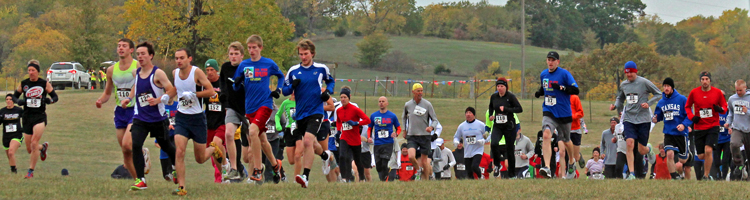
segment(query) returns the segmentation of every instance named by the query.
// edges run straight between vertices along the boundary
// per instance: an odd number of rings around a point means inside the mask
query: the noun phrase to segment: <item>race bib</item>
[[[169,120],[170,125],[173,125],[174,127],[175,123],[175,118],[174,117],[170,117]]]
[[[743,112],[743,108],[742,105],[734,105],[734,113],[740,115],[744,115],[747,113]]]
[[[624,135],[622,134],[617,134],[617,136],[616,134],[617,140],[622,141],[624,140]]]
[[[194,103],[192,99],[180,99],[180,107],[183,108],[187,109],[192,107]]]
[[[271,125],[267,125],[266,128],[267,128],[266,133],[272,134],[276,132],[275,128],[276,128],[275,126]]]
[[[671,111],[668,111],[664,113],[664,120],[667,121],[672,121],[674,118],[675,113]]]
[[[406,166],[406,170],[409,171],[415,170],[413,168],[413,167],[414,166]]]
[[[290,108],[289,112],[289,116],[292,118],[295,116],[295,114],[294,116],[296,108]]]
[[[294,132],[294,131],[297,127],[296,122],[294,122],[290,124],[290,131],[293,132]]]
[[[464,164],[457,164],[456,166],[456,170],[458,170],[465,171],[466,169]]]
[[[146,100],[149,98],[153,98],[152,94],[148,93],[143,93],[138,96],[137,99],[139,103],[140,107],[144,107],[149,105],[148,101]]]
[[[352,126],[350,124],[346,123],[342,123],[342,130],[344,131],[348,131],[352,129]]]
[[[380,130],[376,133],[378,133],[378,137],[381,138],[388,138],[390,135],[388,131],[389,130],[382,129],[384,130]]]
[[[420,106],[416,106],[414,110],[414,114],[418,116],[423,116],[427,111],[426,109]]]
[[[208,105],[208,110],[210,111],[217,112],[221,112],[222,108],[221,104],[217,103],[212,103]]]
[[[116,92],[117,96],[119,99],[123,99],[129,97],[130,95],[131,89],[129,88],[118,88]]]
[[[13,123],[11,124],[9,124],[5,126],[5,132],[9,132],[8,133],[12,132],[16,132],[17,130],[17,124]]]
[[[515,152],[515,156],[521,156],[523,154],[521,150],[516,150]]]
[[[720,132],[725,132],[725,130],[726,132],[725,127],[721,126],[718,128],[720,128]]]
[[[482,174],[486,173],[485,172],[485,168],[483,167],[479,167]]]
[[[37,108],[41,107],[41,103],[42,103],[41,99],[26,99],[26,106],[30,108]]]
[[[626,95],[626,100],[628,104],[637,104],[639,100],[639,95],[634,93],[631,93]]]
[[[501,114],[499,114],[495,116],[495,123],[498,124],[503,124],[507,123],[508,119],[507,121],[507,115]]]
[[[476,142],[476,137],[474,136],[468,136],[470,137],[466,137],[466,143],[469,144],[475,144]]]
[[[557,103],[556,97],[554,96],[545,96],[545,103],[543,103],[547,106],[555,106]]]
[[[708,108],[704,108],[699,111],[701,119],[702,118],[709,118],[713,117],[713,114],[712,109]]]

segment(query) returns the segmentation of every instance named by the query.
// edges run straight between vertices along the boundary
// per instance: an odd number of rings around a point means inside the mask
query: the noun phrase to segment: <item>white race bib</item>
[[[37,108],[41,107],[41,99],[26,99],[26,106],[30,108]]]
[[[217,103],[212,103],[207,105],[209,106],[207,107],[209,111],[217,112],[221,112],[222,108],[221,104]]]
[[[465,171],[466,169],[464,164],[457,164],[456,166],[456,170],[460,170]]]
[[[713,117],[713,114],[712,109],[708,108],[704,108],[699,111],[700,113],[700,117],[703,118],[709,118]]]
[[[515,150],[515,156],[521,156],[523,154],[521,150]]]
[[[664,113],[664,120],[667,121],[672,121],[674,118],[675,113],[672,111],[668,111]]]
[[[720,132],[725,132],[725,127],[721,126],[718,128],[720,128]]]
[[[626,100],[628,104],[637,104],[639,100],[639,95],[634,93],[631,93],[626,95]]]
[[[17,124],[13,123],[11,124],[9,124],[5,126],[5,132],[9,132],[8,133],[12,132],[16,132],[17,130]]]
[[[747,113],[743,112],[743,108],[742,105],[735,105],[733,106],[734,108],[734,113],[740,115],[744,115]]]
[[[413,169],[414,171],[413,166],[406,166],[406,170],[409,171],[413,171]]]
[[[175,123],[175,117],[170,117],[169,120],[170,125],[173,125],[174,127]]]
[[[508,119],[507,120],[507,115],[501,114],[499,114],[495,116],[495,123],[498,124],[503,124],[507,123]]]
[[[482,174],[486,173],[485,172],[485,168],[483,167],[479,167]]]
[[[118,88],[116,92],[117,96],[119,99],[123,99],[129,97],[130,95],[131,89],[129,88]]]
[[[194,103],[192,100],[193,99],[180,99],[180,107],[186,109],[188,109],[192,107]]]
[[[293,134],[294,131],[297,127],[296,122],[292,123],[290,125],[290,130]]]
[[[383,129],[381,130],[380,130],[376,133],[378,133],[378,138],[388,138],[390,135],[388,131],[389,130]]]
[[[622,134],[617,134],[617,136],[616,134],[617,140],[622,141],[624,140],[624,135]]]
[[[476,139],[475,136],[471,136],[466,138],[466,143],[471,145],[476,143]]]
[[[144,94],[140,94],[137,98],[138,101],[141,108],[142,107],[149,106],[149,104],[147,100],[149,98],[153,98],[152,94],[150,93],[142,93]]]
[[[266,133],[272,134],[276,132],[275,127],[276,129],[276,127],[272,125],[268,125],[266,126],[267,130]]]
[[[416,106],[414,110],[414,114],[418,116],[423,116],[427,111],[426,109],[420,106]]]
[[[556,97],[552,96],[545,96],[545,103],[543,103],[547,106],[555,106],[557,102]]]
[[[342,123],[342,131],[348,131],[352,129],[352,126],[350,124],[346,123]]]

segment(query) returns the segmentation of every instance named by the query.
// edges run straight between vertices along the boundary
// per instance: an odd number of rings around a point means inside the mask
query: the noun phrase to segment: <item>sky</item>
[[[713,16],[717,17],[721,15],[723,11],[733,9],[737,7],[748,10],[750,7],[750,0],[641,0],[647,6],[645,10],[646,14],[657,14],[665,22],[675,24],[680,21],[696,15]],[[457,1],[458,0],[416,0],[417,6],[425,6],[434,3]],[[488,0],[489,4],[500,5],[504,5],[508,0]],[[481,0],[468,0],[471,2],[478,2]]]

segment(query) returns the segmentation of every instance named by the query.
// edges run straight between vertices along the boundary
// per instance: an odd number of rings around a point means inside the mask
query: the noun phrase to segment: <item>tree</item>
[[[586,1],[580,0],[574,0],[579,3],[576,7],[581,14],[583,14],[583,19],[587,26],[597,33],[598,37],[600,40],[600,46],[603,46],[608,43],[617,43],[619,35],[624,29],[624,25],[630,24],[640,15],[645,15],[644,10],[647,6],[639,0],[590,0]]]
[[[409,12],[414,6],[414,0],[354,0],[355,15],[363,22],[358,29],[366,35],[373,34],[376,30],[380,30],[384,32],[391,32],[395,30],[399,30],[406,24],[406,20],[403,15]]]
[[[70,52],[69,48],[72,40],[60,32],[49,27],[38,28],[36,24],[32,21],[27,21],[18,27],[18,32],[11,38],[11,42],[14,47],[13,51],[9,56],[6,67],[3,68],[3,73],[8,76],[12,76],[23,77],[27,64],[30,59],[35,59],[39,61],[42,66],[50,65],[54,62],[63,61],[70,59]]]
[[[656,42],[657,45],[656,50],[659,54],[664,55],[680,55],[691,58],[694,58],[695,50],[695,40],[688,32],[672,28],[664,34],[662,34]]]
[[[634,61],[638,67],[638,75],[648,78],[662,78],[667,72],[662,68],[661,59],[652,47],[640,45],[636,43],[619,43],[617,44],[607,44],[604,48],[595,50],[588,54],[581,55],[574,58],[572,62],[567,62],[566,67],[571,72],[574,77],[585,77],[585,79],[578,79],[581,91],[587,91],[593,87],[603,83],[608,83],[619,86],[620,82],[624,79],[623,66],[628,61]]]
[[[359,52],[354,56],[358,58],[359,65],[366,68],[373,68],[379,65],[383,57],[388,51],[391,47],[390,43],[385,35],[379,32],[363,37],[365,38],[356,44]]]

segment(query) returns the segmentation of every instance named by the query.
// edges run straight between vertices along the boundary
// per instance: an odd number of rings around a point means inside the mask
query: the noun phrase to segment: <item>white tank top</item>
[[[197,97],[187,98],[189,97],[184,97],[183,92],[187,92],[196,93],[196,84],[194,75],[197,68],[198,67],[192,66],[191,70],[187,79],[183,80],[179,77],[180,72],[179,68],[175,69],[175,75],[174,73],[175,81],[175,86],[177,91],[178,103],[178,112],[185,114],[198,114],[203,112],[202,107]]]

